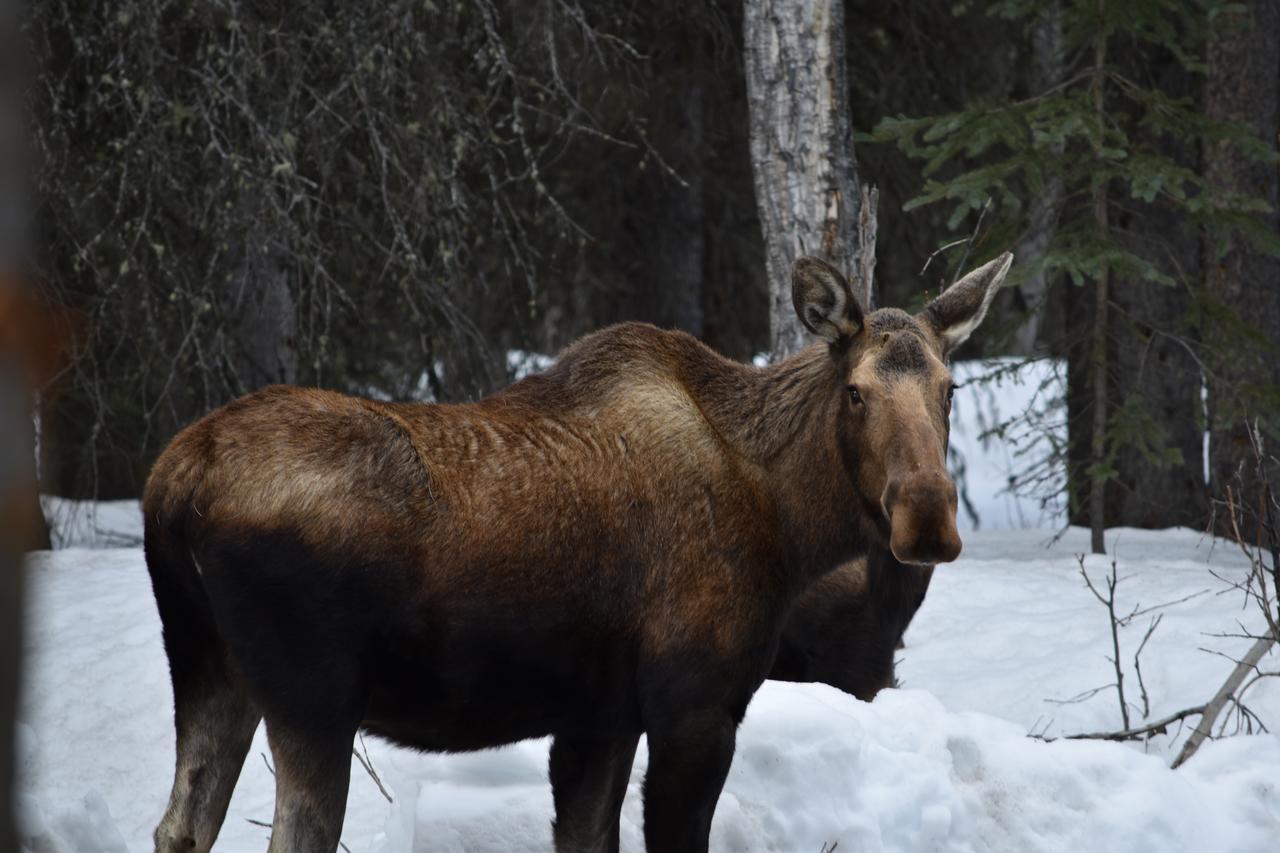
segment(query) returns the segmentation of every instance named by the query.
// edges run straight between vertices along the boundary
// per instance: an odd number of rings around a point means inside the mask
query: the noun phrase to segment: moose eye
[[[951,409],[955,392],[959,386],[952,384],[947,389],[945,400],[945,407],[948,411]]]
[[[851,402],[857,404],[863,404],[863,399],[857,387],[850,385],[847,390]]]

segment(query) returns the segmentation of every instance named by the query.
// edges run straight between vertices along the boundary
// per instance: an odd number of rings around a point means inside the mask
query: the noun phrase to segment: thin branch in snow
[[[269,829],[273,829],[273,824],[268,822],[261,821],[250,818],[246,818],[247,823]],[[345,843],[340,841],[339,844],[340,848],[347,853],[352,853]]]
[[[1092,582],[1085,568],[1085,555],[1077,555],[1080,573],[1088,588],[1098,601],[1107,607],[1109,616],[1113,650],[1113,656],[1108,658],[1113,664],[1116,675],[1115,685],[1119,702],[1124,730],[1129,730],[1131,726],[1128,708],[1124,690],[1124,677],[1118,632],[1121,624],[1134,615],[1118,619],[1115,608],[1116,600],[1115,592],[1118,584],[1117,563],[1112,559],[1110,571],[1106,579],[1107,595],[1104,597]]]
[[[394,802],[392,797],[384,786],[379,776],[373,767],[367,753],[367,748],[364,742],[362,732],[359,737],[360,747],[364,752],[363,756],[353,745],[352,753],[374,782],[385,799],[390,803]]]
[[[1134,665],[1137,678],[1139,684],[1143,710],[1143,719],[1149,717],[1150,711],[1149,695],[1144,682],[1140,665],[1140,657],[1149,639],[1162,620],[1164,614],[1159,614],[1151,623],[1139,646],[1134,655]]]
[[[1203,713],[1205,706],[1198,706],[1191,708],[1187,708],[1152,722],[1144,725],[1115,732],[1099,732],[1068,735],[1063,739],[1090,739],[1120,741],[1137,740],[1144,740],[1155,734],[1166,734],[1168,726],[1191,716]]]

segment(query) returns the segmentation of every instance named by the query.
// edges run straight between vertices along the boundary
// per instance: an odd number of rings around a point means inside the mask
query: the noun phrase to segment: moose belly
[[[435,751],[460,751],[481,749],[566,731],[603,733],[639,729],[632,654],[622,643],[570,624],[532,624],[513,617],[508,624],[480,623],[430,632],[434,637],[415,636],[390,645],[372,668],[371,689],[363,726],[372,733],[409,747]]]
[[[369,548],[363,552],[318,548],[293,531],[255,531],[232,536],[221,530],[209,532],[195,554],[221,638],[226,640],[258,703],[274,717],[303,727],[355,710],[368,731],[421,750],[452,751],[479,749],[562,731],[615,731],[637,727],[633,647],[622,624],[624,589],[608,580],[624,573],[596,564],[596,584],[566,583],[576,567],[526,555],[526,560],[480,561],[446,570],[424,565],[416,554]]]

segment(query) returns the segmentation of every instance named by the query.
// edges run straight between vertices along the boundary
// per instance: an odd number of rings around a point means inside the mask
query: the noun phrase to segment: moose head
[[[838,422],[840,448],[858,491],[872,513],[895,558],[902,563],[929,564],[949,562],[959,555],[962,543],[956,527],[957,491],[945,467],[954,384],[948,366],[949,357],[982,321],[1014,258],[1008,252],[964,276],[915,315],[891,307],[865,313],[847,279],[826,261],[803,257],[794,265],[792,294],[795,309],[805,327],[828,342],[830,355],[837,362],[846,398]]]

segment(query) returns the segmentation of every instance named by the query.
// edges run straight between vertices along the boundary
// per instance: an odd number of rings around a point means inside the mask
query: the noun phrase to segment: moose
[[[792,298],[801,323],[821,340],[780,362],[760,368],[727,360],[686,334],[633,323],[608,327],[569,346],[552,367],[473,404],[395,404],[300,387],[271,387],[234,401],[183,430],[156,461],[144,492],[145,550],[174,689],[177,759],[172,795],[154,838],[159,851],[208,851],[216,838],[257,724],[264,719],[277,775],[270,852],[337,850],[344,817],[354,736],[361,730],[420,751],[468,751],[549,735],[554,844],[559,853],[618,850],[620,811],[639,737],[646,736],[650,758],[644,785],[644,838],[648,851],[703,851],[748,701],[777,664],[779,677],[810,679],[831,671],[803,629],[783,639],[789,619],[831,620],[804,595],[839,567],[863,559],[868,577],[954,560],[961,551],[954,486],[944,466],[953,387],[947,357],[979,325],[1013,260],[1007,253],[964,276],[914,315],[893,308],[865,312],[843,274],[819,259],[801,258],[793,267]],[[884,675],[854,673],[848,690],[875,691]]]
[[[840,568],[819,579],[793,604],[768,677],[772,680],[825,683],[865,701],[871,701],[880,690],[896,684],[894,656],[902,646],[905,632],[924,599],[934,571],[933,565],[900,564],[887,548],[871,545],[863,558]]]

